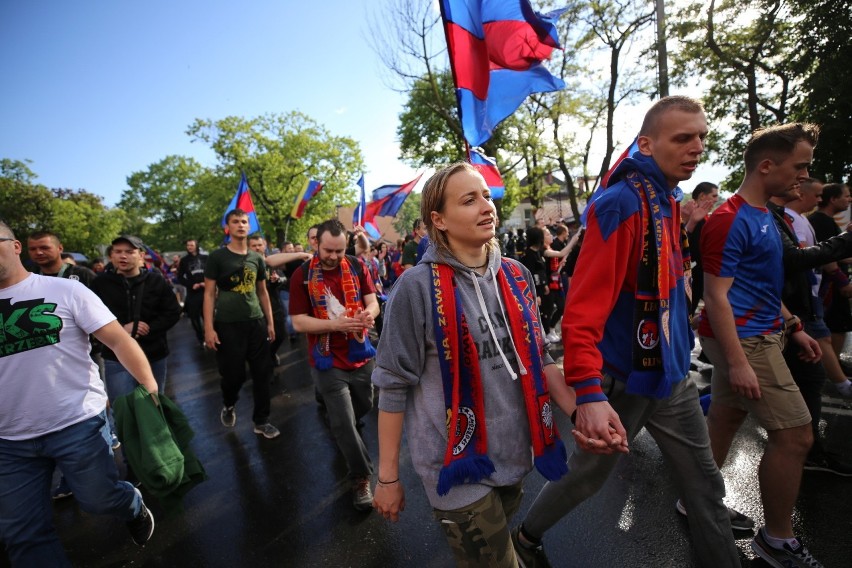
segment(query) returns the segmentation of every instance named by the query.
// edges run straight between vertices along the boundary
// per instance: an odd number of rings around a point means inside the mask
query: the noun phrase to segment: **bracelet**
[[[377,480],[377,483],[380,485],[391,485],[399,482],[399,478],[396,479],[392,481],[385,481]]]

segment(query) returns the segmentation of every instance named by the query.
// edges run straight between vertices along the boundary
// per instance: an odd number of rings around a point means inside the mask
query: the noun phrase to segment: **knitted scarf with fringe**
[[[671,254],[680,252],[682,256],[684,280],[687,293],[687,306],[691,305],[688,283],[690,276],[690,258],[686,230],[680,222],[680,209],[673,196],[668,197],[673,222],[680,226],[680,239],[673,241],[669,232],[665,228],[660,199],[666,199],[651,181],[635,170],[625,176],[625,182],[637,192],[641,204],[640,221],[642,228],[643,251],[639,263],[633,313],[634,335],[632,349],[632,369],[627,378],[627,393],[665,399],[670,396],[673,385],[684,378],[672,368],[670,292],[678,276],[670,270]]]
[[[465,483],[476,483],[494,473],[496,467],[488,456],[487,432],[485,420],[483,385],[477,348],[470,331],[460,298],[456,293],[455,272],[451,266],[432,263],[433,320],[447,416],[448,441],[437,489],[438,495],[446,495],[453,486]],[[508,319],[509,329],[520,359],[520,378],[533,450],[535,466],[547,480],[557,480],[567,472],[567,454],[553,418],[552,406],[542,365],[543,346],[534,295],[518,266],[503,259],[497,277]]]

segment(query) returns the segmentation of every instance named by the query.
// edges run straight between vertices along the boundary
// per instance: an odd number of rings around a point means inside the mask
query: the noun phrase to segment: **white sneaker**
[[[552,331],[546,335],[545,339],[551,344],[559,344],[561,341],[561,336],[559,336],[556,332]]]

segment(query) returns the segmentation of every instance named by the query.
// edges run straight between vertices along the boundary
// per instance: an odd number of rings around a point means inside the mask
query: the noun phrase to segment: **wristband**
[[[391,485],[399,482],[399,478],[396,479],[392,481],[385,481],[377,480],[377,483],[380,485]]]

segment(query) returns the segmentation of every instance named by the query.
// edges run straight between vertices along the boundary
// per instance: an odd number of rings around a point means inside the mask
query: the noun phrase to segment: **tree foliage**
[[[364,166],[358,143],[351,138],[333,135],[311,118],[299,112],[284,114],[271,114],[249,119],[233,116],[218,120],[197,119],[186,131],[196,141],[204,142],[213,149],[218,159],[218,175],[238,180],[241,170],[246,173],[259,219],[266,235],[280,246],[285,239],[285,231],[291,231],[301,235],[311,224],[333,217],[335,213],[335,205],[349,205],[355,202],[355,183]],[[324,183],[323,190],[312,199],[302,220],[291,220],[289,216],[296,198],[306,183],[312,179]]]
[[[120,209],[106,208],[101,197],[84,190],[50,189],[40,184],[32,183],[38,176],[23,162],[3,158],[0,162],[0,216],[10,227],[18,239],[25,242],[28,235],[36,231],[49,230],[59,235],[66,251],[79,251],[91,257],[99,254],[99,246],[109,242],[118,235],[125,217]]]

